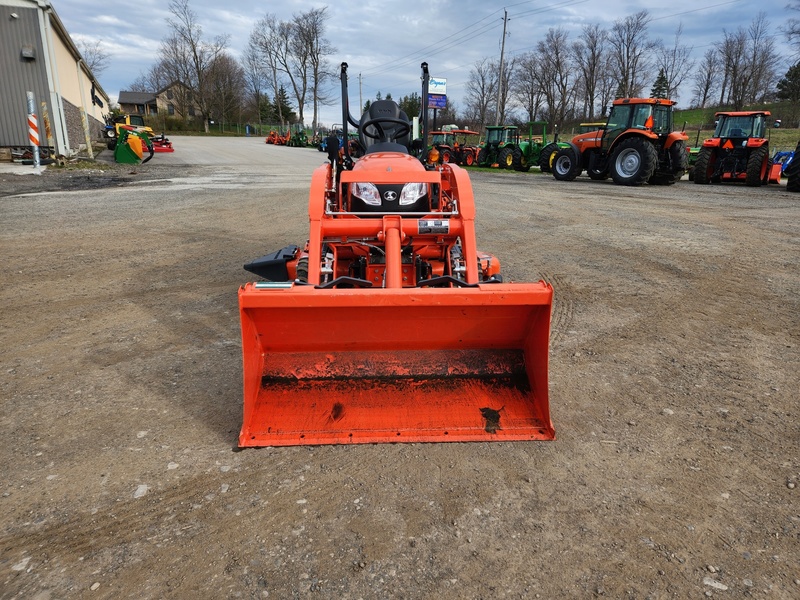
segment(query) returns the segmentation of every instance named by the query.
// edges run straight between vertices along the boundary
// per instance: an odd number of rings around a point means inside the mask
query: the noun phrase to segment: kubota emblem
[[[386,191],[383,196],[386,201],[393,201],[397,199],[397,193],[394,191],[389,190],[391,191]]]

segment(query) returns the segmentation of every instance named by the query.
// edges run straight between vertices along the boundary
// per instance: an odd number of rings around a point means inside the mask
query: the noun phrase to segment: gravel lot
[[[306,241],[309,174],[325,157],[315,150],[267,146],[261,138],[174,138],[175,154],[159,154],[146,165],[54,171],[20,176],[21,167],[0,169],[0,295],[1,460],[5,474],[0,485],[0,598],[352,598],[465,599],[526,598],[800,598],[800,430],[797,417],[800,362],[800,198],[781,187],[699,186],[684,180],[671,187],[628,188],[582,178],[567,184],[538,173],[473,172],[479,247],[500,257],[506,280],[548,280],[555,288],[550,364],[551,409],[558,437],[554,442],[410,444],[271,448],[235,452],[241,417],[241,355],[236,291],[249,277],[240,265],[273,249]]]

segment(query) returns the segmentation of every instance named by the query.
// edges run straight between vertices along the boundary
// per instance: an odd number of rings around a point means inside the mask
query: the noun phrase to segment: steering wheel
[[[360,132],[366,137],[381,141],[391,141],[404,136],[411,132],[411,124],[407,121],[399,118],[381,117],[369,119],[360,125]],[[390,140],[384,128],[381,124],[389,125],[389,124],[399,126],[399,129],[393,132],[393,138]],[[374,126],[377,131],[377,135],[366,130],[369,126]]]

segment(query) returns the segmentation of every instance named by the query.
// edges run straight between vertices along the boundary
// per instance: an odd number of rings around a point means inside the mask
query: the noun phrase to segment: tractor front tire
[[[484,147],[478,152],[477,159],[477,166],[483,167],[492,166],[489,163],[489,156],[488,152]]]
[[[610,162],[610,171],[614,182],[620,185],[639,186],[648,181],[654,173],[658,163],[658,153],[651,142],[641,137],[632,137],[622,141],[612,155]]]
[[[543,147],[540,153],[538,165],[542,172],[552,172],[552,166],[556,155],[560,148],[558,144],[552,141]]]
[[[561,181],[573,181],[579,175],[582,170],[580,157],[577,157],[571,147],[559,149],[552,162],[552,172],[555,179]]]
[[[475,163],[475,155],[472,151],[468,151],[465,153],[464,160],[464,164],[467,166],[473,166]]]
[[[767,173],[769,168],[769,155],[767,146],[763,146],[753,150],[748,158],[745,182],[747,186],[753,187],[757,187],[762,185],[767,177]]]

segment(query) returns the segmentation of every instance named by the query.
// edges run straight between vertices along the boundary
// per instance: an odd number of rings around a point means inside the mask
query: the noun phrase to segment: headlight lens
[[[425,195],[427,191],[427,187],[425,183],[406,183],[403,188],[400,196],[399,203],[401,205],[410,205],[414,203]]]
[[[381,201],[379,191],[375,185],[371,183],[353,183],[353,195],[360,199],[366,204],[373,206],[381,206]]]

